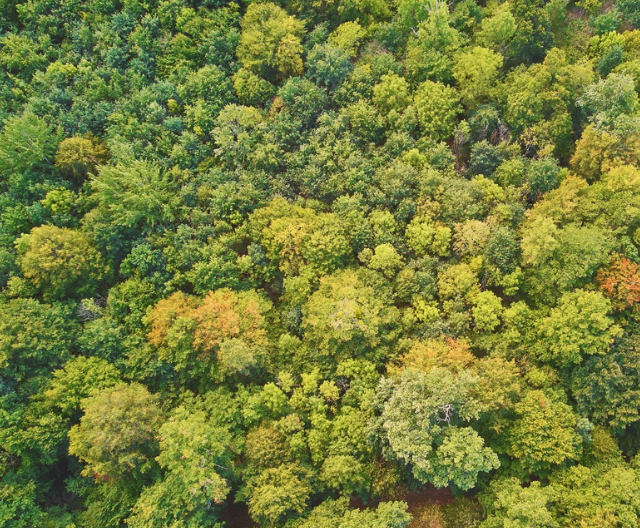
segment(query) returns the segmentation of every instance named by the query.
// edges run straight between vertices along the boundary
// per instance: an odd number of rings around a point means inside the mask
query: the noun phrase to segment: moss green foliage
[[[611,528],[640,526],[640,6],[639,0],[452,0],[322,0],[238,1],[218,0],[0,0],[0,528],[230,528],[247,514],[261,527],[308,528]],[[412,492],[433,492],[455,499],[414,505]]]

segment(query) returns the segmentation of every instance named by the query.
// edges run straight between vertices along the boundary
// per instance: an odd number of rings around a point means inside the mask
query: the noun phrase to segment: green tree
[[[383,338],[389,339],[394,336],[390,331],[396,321],[396,313],[381,296],[377,295],[373,285],[368,285],[354,270],[346,270],[321,278],[319,289],[310,296],[302,311],[303,315],[302,327],[305,331],[305,340],[319,348],[322,353],[331,356],[349,356],[370,351],[380,344]]]
[[[162,414],[157,397],[153,395],[143,386],[137,383],[119,384],[111,388],[107,388],[84,400],[82,405],[83,415],[80,424],[72,427],[69,432],[69,453],[77,457],[86,464],[83,474],[100,478],[122,478],[152,469],[157,449],[157,434],[162,421]]]
[[[496,480],[491,483],[487,491],[479,497],[487,515],[486,519],[480,524],[480,528],[555,528],[559,526],[551,512],[549,506],[550,498],[548,489],[541,486],[539,481],[532,481],[529,486],[525,487],[516,479],[511,477],[506,477]]]
[[[394,276],[397,271],[402,267],[403,263],[402,258],[391,244],[381,244],[375,248],[374,252],[367,264],[369,268],[379,271],[384,275],[390,278]]]
[[[491,332],[500,324],[500,320],[503,310],[500,298],[496,296],[493,292],[487,291],[482,291],[473,300],[474,306],[472,310],[475,325],[478,330]]]
[[[263,119],[259,111],[255,108],[235,105],[228,105],[221,111],[216,121],[213,136],[218,146],[217,153],[232,165],[237,165],[241,166],[245,164],[257,141],[257,128]]]
[[[90,357],[78,356],[68,361],[62,369],[55,370],[48,388],[43,392],[44,400],[48,406],[58,409],[64,417],[71,418],[78,412],[84,399],[104,389],[109,388],[119,383],[121,379],[119,371],[111,364],[105,360],[97,357]]]
[[[375,509],[369,508],[364,510],[350,509],[346,497],[335,500],[329,499],[314,508],[308,518],[294,525],[297,528],[405,528],[409,523],[412,517],[406,511],[407,505],[403,502],[381,502]]]
[[[248,106],[255,106],[264,104],[275,95],[275,89],[273,85],[255,74],[249,70],[242,68],[233,76],[233,87],[240,104]]]
[[[40,166],[53,166],[57,142],[52,127],[48,125],[46,121],[30,112],[26,112],[19,116],[13,116],[6,120],[0,138],[0,173],[5,177],[13,173],[19,173]]]
[[[176,219],[178,203],[175,184],[168,174],[162,174],[159,166],[151,162],[134,160],[128,162],[101,166],[96,177],[91,180],[91,189],[98,206],[89,214],[95,216],[102,215],[109,224],[123,228],[137,228],[145,232],[159,224]]]
[[[497,48],[502,55],[506,47],[516,33],[517,27],[517,22],[511,11],[511,4],[508,2],[504,2],[497,7],[489,17],[483,18],[481,25],[480,31],[476,33],[477,38],[480,43],[486,46]]]
[[[303,50],[300,39],[303,33],[303,23],[292,16],[287,15],[284,10],[272,3],[251,3],[241,23],[242,32],[237,52],[238,58],[245,68],[267,79],[281,78],[302,73],[303,66],[301,55]]]
[[[159,428],[160,450],[157,460],[164,473],[163,478],[143,491],[134,508],[132,517],[128,520],[128,524],[135,527],[161,527],[169,524],[180,523],[203,525],[215,522],[216,518],[214,513],[215,506],[224,500],[230,489],[226,478],[221,475],[230,473],[231,452],[228,448],[231,438],[227,431],[208,420],[204,412],[189,413],[183,406],[173,412],[175,414]]]
[[[55,166],[71,179],[77,182],[82,182],[86,178],[88,174],[95,174],[97,165],[103,164],[108,160],[109,154],[106,148],[91,137],[72,137],[64,140],[59,144],[55,157]]]
[[[0,365],[5,383],[11,383],[11,379],[19,382],[34,376],[48,375],[53,370],[62,366],[70,357],[69,350],[73,342],[77,328],[68,307],[61,305],[44,305],[33,299],[15,299],[0,303]]]
[[[503,59],[501,55],[486,48],[478,47],[474,47],[470,50],[459,54],[453,67],[453,75],[458,85],[462,101],[470,108],[472,108],[490,97],[493,85],[503,64]]]
[[[15,242],[18,254],[17,261],[24,276],[41,292],[46,300],[59,299],[66,297],[81,298],[95,294],[98,287],[109,274],[109,269],[95,245],[85,234],[74,230],[46,225],[32,229],[31,233],[23,235]]]
[[[640,419],[640,392],[635,381],[639,374],[638,360],[640,352],[637,335],[633,334],[625,337],[606,354],[591,356],[573,369],[568,377],[568,383],[573,397],[577,404],[577,410],[595,423],[603,424],[619,429]]]
[[[0,523],[7,528],[27,528],[40,525],[44,522],[45,514],[37,504],[37,490],[36,483],[32,480],[27,480],[23,477],[20,477],[11,471],[4,475],[0,481]]]
[[[345,50],[329,43],[317,45],[310,51],[306,62],[307,74],[311,80],[320,86],[325,87],[332,91],[337,89],[353,68],[350,58],[349,53]]]
[[[616,5],[620,11],[624,16],[625,20],[627,20],[637,28],[640,24],[639,5],[637,0],[616,0]]]
[[[437,487],[453,485],[462,490],[473,488],[480,472],[493,470],[500,465],[496,454],[490,448],[485,447],[483,439],[470,427],[470,423],[479,418],[483,408],[482,404],[470,396],[470,391],[479,379],[468,371],[459,371],[457,378],[445,369],[435,368],[428,375],[406,368],[398,381],[390,379],[381,381],[376,394],[376,416],[371,423],[372,432],[382,443],[384,456],[402,461],[410,466],[414,476],[422,482],[431,482]]]
[[[409,86],[405,78],[392,73],[380,77],[380,82],[373,87],[373,102],[383,115],[387,115],[392,111],[399,113],[403,112],[411,103],[412,100],[409,94]]]
[[[563,468],[553,473],[549,480],[548,491],[552,506],[552,510],[560,521],[561,526],[591,526],[612,527],[622,525],[627,522],[634,522],[640,514],[639,500],[640,496],[640,483],[637,469],[633,468],[619,460],[615,460],[607,464],[602,464],[589,468],[579,465],[569,468]]]
[[[309,471],[297,464],[284,464],[275,468],[267,469],[249,484],[248,497],[249,512],[253,519],[267,526],[275,526],[285,520],[287,516],[293,513],[301,513],[305,510],[312,491],[309,481]]]
[[[40,53],[38,53],[38,44],[24,34],[9,34],[0,39],[0,63],[4,65],[9,71],[28,77],[46,64],[46,58]]]
[[[508,433],[508,446],[507,453],[518,461],[526,472],[533,473],[544,473],[553,467],[566,461],[577,460],[581,455],[583,438],[579,431],[579,418],[567,404],[550,397],[540,390],[532,390],[527,392],[523,399],[515,405],[516,418],[510,425]]]
[[[615,338],[622,336],[622,330],[610,316],[611,310],[611,303],[601,293],[579,290],[574,292],[566,293],[559,299],[558,306],[552,309],[548,317],[541,319],[537,325],[537,334],[536,355],[544,361],[550,361],[562,366],[568,366],[579,363],[587,356],[607,354]]]
[[[516,30],[510,45],[510,54],[515,61],[523,61],[529,63],[541,60],[554,41],[548,12],[545,8],[545,0],[537,0],[533,2],[521,0],[512,0],[512,12],[516,20]]]
[[[418,27],[412,29],[413,37],[408,41],[406,57],[404,63],[408,78],[415,84],[428,80],[439,82],[447,82],[451,80],[451,71],[454,53],[459,49],[463,40],[459,32],[451,26],[448,5],[443,2],[432,0],[426,4],[410,1],[401,3],[401,10],[407,12],[407,7],[413,10],[415,16],[418,20],[422,19],[425,10],[427,18],[419,22]]]
[[[414,95],[415,108],[417,113],[421,129],[427,137],[436,140],[448,139],[453,133],[457,116],[461,111],[459,94],[454,88],[448,87],[443,84],[427,80],[419,86]]]
[[[625,114],[630,115],[636,113],[640,105],[640,101],[636,92],[633,78],[629,75],[612,73],[612,74],[588,87],[577,102],[583,108],[590,121],[600,128],[611,128],[619,116]]]

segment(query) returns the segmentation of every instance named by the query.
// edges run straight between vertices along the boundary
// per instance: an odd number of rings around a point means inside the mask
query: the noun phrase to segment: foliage
[[[117,478],[130,472],[149,470],[153,460],[152,456],[157,449],[156,438],[161,418],[161,412],[156,398],[152,395],[140,384],[119,384],[112,388],[105,389],[85,400],[82,405],[83,415],[80,423],[69,430],[70,441],[69,448],[70,453],[86,463],[83,474],[100,479]]]
[[[101,282],[107,277],[109,270],[91,239],[82,233],[73,230],[51,226],[41,226],[32,230],[30,234],[21,237],[15,242],[18,254],[17,261],[24,277],[30,281],[36,289],[40,291],[46,300],[59,299],[66,297],[77,298],[88,297],[95,293]]]
[[[638,0],[529,0],[445,2],[441,0],[113,1],[0,0],[0,526],[104,528],[220,527],[248,514],[261,527],[401,528],[409,525],[442,527],[632,527],[640,524],[637,476],[640,418],[640,41]],[[449,488],[457,498],[445,504],[402,502],[410,492],[429,494],[428,487]]]

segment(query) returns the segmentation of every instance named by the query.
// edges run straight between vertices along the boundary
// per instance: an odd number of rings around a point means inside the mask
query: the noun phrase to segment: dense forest
[[[640,47],[640,0],[281,0],[274,2],[207,0],[0,0],[0,528],[236,528],[245,526],[307,528],[632,528],[640,526]],[[418,493],[425,500],[411,508],[405,497]]]

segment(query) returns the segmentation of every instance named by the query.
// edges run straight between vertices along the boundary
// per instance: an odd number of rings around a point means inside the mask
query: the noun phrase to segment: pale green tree
[[[470,426],[483,410],[483,405],[469,394],[480,379],[467,370],[461,370],[456,376],[442,368],[435,368],[427,374],[409,369],[404,370],[400,380],[383,379],[377,390],[375,403],[376,415],[370,423],[372,435],[382,443],[383,452],[387,458],[401,461],[409,465],[414,476],[422,482],[431,482],[437,487],[452,485],[464,490],[473,488],[480,472],[492,470],[500,466],[496,453],[484,445],[484,440]]]

